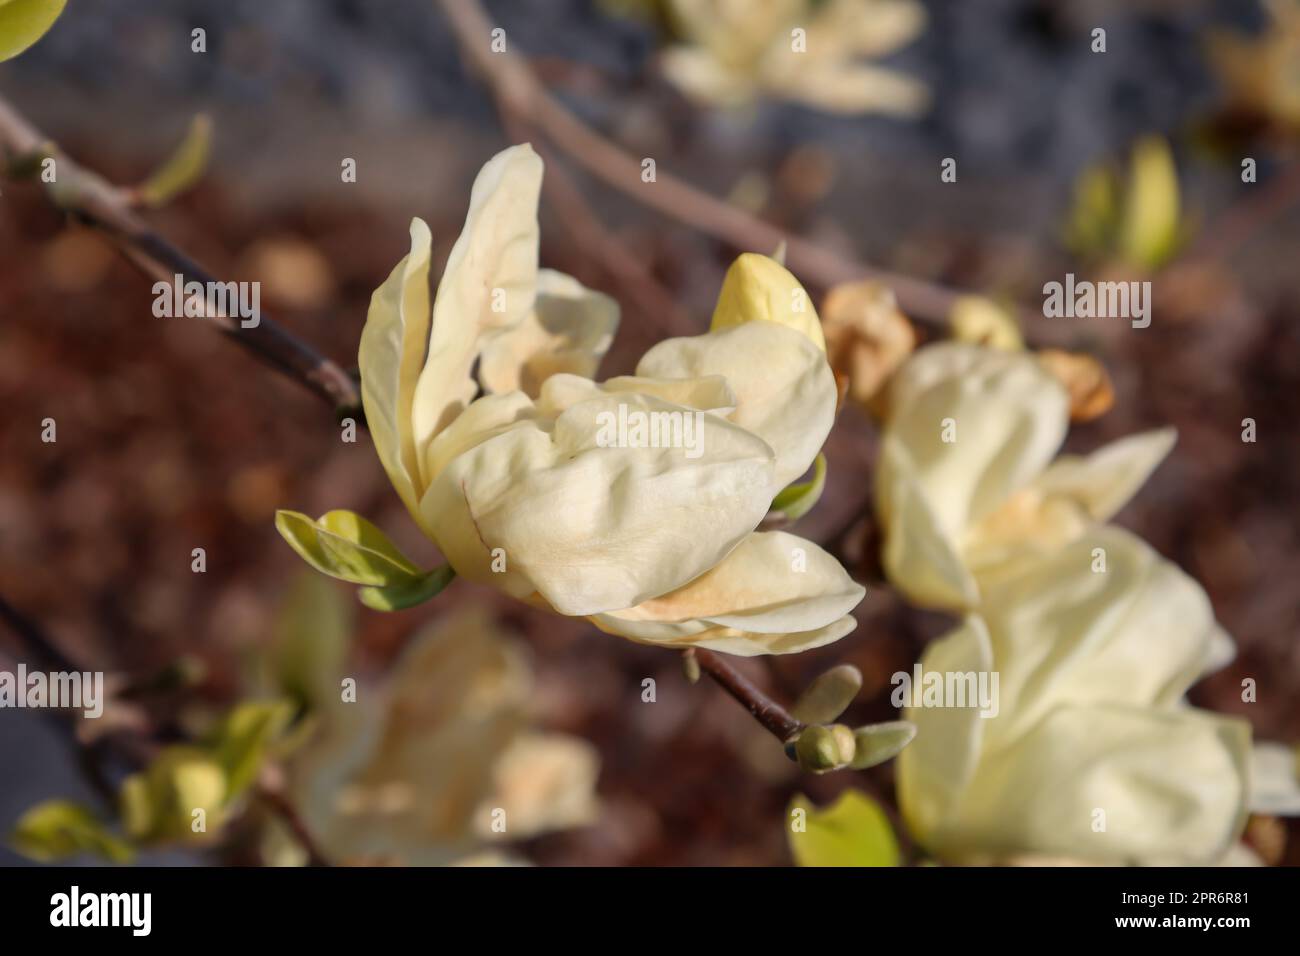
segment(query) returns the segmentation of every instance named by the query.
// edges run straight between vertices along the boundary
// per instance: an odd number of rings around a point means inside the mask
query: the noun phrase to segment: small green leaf
[[[18,55],[39,40],[52,26],[64,9],[67,0],[0,0],[0,62]]]
[[[291,722],[295,709],[293,704],[285,700],[251,701],[239,704],[225,717],[212,734],[209,744],[213,757],[226,775],[226,799],[230,800],[242,793],[256,778],[272,744],[281,736]]]
[[[836,720],[850,704],[862,687],[863,679],[859,670],[851,665],[839,665],[820,675],[811,683],[791,709],[792,715],[801,722],[809,724],[825,724]]]
[[[200,179],[206,168],[211,146],[212,122],[205,114],[198,114],[193,118],[185,136],[170,157],[142,184],[135,191],[142,202],[153,207],[161,206],[191,187]]]
[[[163,749],[145,769],[125,779],[119,791],[119,802],[122,822],[131,839],[150,842],[172,840],[191,842],[205,842],[219,829],[228,792],[226,774],[221,765],[208,753],[197,747],[178,745]],[[204,829],[196,831],[194,810],[204,810]]]
[[[850,789],[843,792],[833,805],[824,810],[817,810],[804,795],[796,795],[790,807],[793,826],[789,837],[792,854],[797,865],[805,867],[838,867],[855,866],[886,867],[899,865],[900,853],[896,837],[885,813],[875,801],[858,791]],[[805,815],[803,832],[797,832],[797,822],[792,812],[801,808]]]
[[[789,521],[797,520],[813,508],[823,493],[827,471],[827,461],[825,455],[819,453],[815,461],[813,478],[808,482],[789,486],[776,495],[771,504],[770,511],[782,513]]]
[[[1119,222],[1119,196],[1121,188],[1118,175],[1105,164],[1088,167],[1074,183],[1072,205],[1065,229],[1065,242],[1072,252],[1087,259],[1097,259],[1109,254]]]
[[[913,723],[902,720],[863,726],[854,730],[855,752],[850,765],[853,769],[865,769],[895,758],[914,738],[918,729]]]
[[[387,612],[401,610],[415,606],[437,596],[456,575],[450,565],[442,565],[416,578],[385,587],[364,587],[358,592],[362,603],[374,610]]]
[[[1120,254],[1126,262],[1148,268],[1157,268],[1169,260],[1176,251],[1182,237],[1180,229],[1180,192],[1177,172],[1172,153],[1166,141],[1159,137],[1152,136],[1142,139],[1133,150],[1118,241]]]
[[[339,675],[343,672],[353,632],[353,605],[341,595],[338,585],[319,574],[304,569],[291,588],[277,615],[269,648],[259,661],[261,685],[272,693],[290,697],[306,710],[316,710],[330,699],[337,700]]]
[[[379,529],[362,517],[348,511],[331,511],[315,522],[305,514],[280,509],[276,515],[276,526],[281,535],[308,564],[327,575],[356,584],[380,588],[407,583],[422,576],[418,568],[403,555]]]
[[[124,840],[112,833],[89,809],[68,800],[49,800],[28,809],[17,821],[12,838],[12,845],[17,852],[40,862],[54,862],[84,853],[90,853],[117,863],[130,863],[134,856],[134,849]]]

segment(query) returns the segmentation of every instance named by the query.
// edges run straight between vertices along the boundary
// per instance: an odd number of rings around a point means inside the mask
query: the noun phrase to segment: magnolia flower
[[[378,456],[407,508],[459,576],[498,587],[518,599],[570,616],[587,616],[606,631],[649,643],[708,647],[739,654],[787,653],[831,642],[854,628],[849,612],[865,592],[817,545],[785,532],[756,533],[775,495],[811,466],[833,422],[837,395],[815,312],[804,289],[782,266],[763,256],[743,255],[729,271],[708,334],[659,342],[641,360],[633,374],[597,383],[590,378],[618,320],[614,303],[565,276],[538,269],[537,211],[543,163],[527,145],[504,150],[484,167],[473,186],[468,217],[429,306],[430,232],[418,218],[411,224],[411,251],[374,295],[360,345],[363,402]],[[372,587],[415,569],[374,527],[346,512],[332,512],[316,523],[290,512],[279,515],[280,530],[305,559],[325,572]],[[471,374],[477,361],[483,395]]]
[[[888,411],[876,481],[877,510],[884,530],[883,564],[891,580],[914,603],[928,607],[958,610],[977,608],[986,584],[1037,562],[1117,513],[1174,445],[1175,432],[1168,427],[1123,438],[1087,456],[1062,456],[1052,461],[1068,429],[1069,400],[1063,387],[1030,355],[949,342],[923,348],[898,371],[889,388]]]
[[[917,738],[898,758],[898,794],[905,821],[920,843],[947,861],[968,862],[1031,855],[1119,863],[1209,863],[1226,855],[1243,829],[1251,788],[1251,735],[1248,723],[1187,706],[1183,694],[1220,657],[1223,638],[1202,588],[1133,535],[1112,527],[1094,530],[989,591],[983,612],[928,648],[922,659],[923,670],[948,674],[992,671],[1001,675],[998,715],[984,719],[976,708],[913,706],[904,716],[918,726]],[[1097,572],[1096,548],[1105,554],[1105,572]]]
[[[482,612],[458,612],[418,634],[397,663],[386,688],[362,691],[353,702],[340,701],[338,675],[324,682],[317,700],[318,734],[289,761],[291,796],[328,857],[344,861],[400,861],[413,865],[437,865],[480,860],[480,853],[497,841],[526,839],[541,833],[591,823],[596,814],[594,787],[600,761],[593,747],[575,737],[531,730],[527,704],[532,692],[530,670],[521,645],[496,629]],[[270,838],[270,858],[295,863],[291,841]]]
[[[758,4],[741,0],[670,0],[671,20],[686,42],[665,52],[663,63],[668,78],[691,97],[709,104],[732,107],[746,104],[765,94],[791,99],[825,111],[850,114],[873,112],[910,116],[922,112],[929,102],[924,85],[895,71],[863,63],[863,59],[885,55],[907,44],[925,28],[925,10],[912,0],[828,0],[823,4],[804,0],[779,0]]]

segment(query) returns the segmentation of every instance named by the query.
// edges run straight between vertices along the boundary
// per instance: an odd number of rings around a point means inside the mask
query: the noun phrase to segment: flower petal
[[[717,565],[683,587],[627,609],[599,615],[599,623],[622,634],[654,641],[700,632],[710,626],[721,626],[752,634],[787,634],[814,631],[842,619],[862,600],[866,589],[852,580],[835,558],[812,542],[781,531],[752,533]]]
[[[486,339],[517,326],[533,308],[537,282],[538,236],[537,210],[543,164],[528,144],[508,148],[495,156],[481,170],[474,183],[465,225],[450,253],[434,300],[428,354],[415,389],[412,422],[417,458],[422,458],[424,447],[463,410],[477,389],[469,373]]]
[[[754,253],[745,253],[738,257],[727,270],[711,321],[710,330],[715,332],[756,321],[770,321],[801,332],[824,352],[826,347],[820,321],[808,293],[790,271],[771,257]]]
[[[489,342],[483,350],[478,375],[485,390],[498,393],[521,390],[535,399],[542,385],[551,375],[562,372],[592,378],[611,343],[619,321],[619,308],[614,299],[586,288],[573,277],[548,269],[538,271],[536,304],[516,328],[506,330]]]
[[[990,739],[1004,744],[1044,718],[1047,711],[1063,704],[1108,702],[1133,706],[1172,707],[1203,673],[1217,628],[1208,598],[1197,583],[1131,533],[1115,528],[1099,528],[1012,580],[985,591],[985,614],[999,671],[1002,715],[989,730]],[[1097,573],[1098,550],[1104,554],[1105,570]]]
[[[976,851],[1033,852],[1109,861],[1207,863],[1221,857],[1241,833],[1246,816],[1250,730],[1246,722],[1188,708],[1164,710],[1115,703],[1096,705],[1061,705],[1048,714],[1015,748],[989,760],[978,772],[960,816],[940,850],[958,860]],[[1104,828],[1095,826],[1099,811],[1104,812]]]
[[[1036,481],[1034,485],[1046,495],[1061,495],[1079,503],[1095,521],[1107,521],[1127,503],[1169,453],[1176,441],[1177,433],[1175,428],[1163,428],[1136,434],[1117,440],[1086,456],[1060,456]]]
[[[921,843],[934,850],[947,845],[950,832],[978,764],[984,731],[990,720],[980,717],[977,707],[928,708],[907,706],[902,716],[917,727],[916,737],[896,761],[899,804],[908,827]],[[993,667],[992,648],[987,629],[980,617],[971,615],[954,631],[927,646],[919,664],[925,673],[989,672]]]
[[[373,295],[361,337],[358,357],[363,405],[375,449],[395,489],[414,517],[419,521],[419,501],[423,490],[411,418],[411,408],[429,333],[430,313],[428,278],[431,246],[431,233],[423,220],[416,218],[410,224],[411,249]]]
[[[638,377],[695,379],[721,374],[736,396],[736,407],[730,418],[736,424],[762,438],[777,453],[775,481],[778,490],[806,473],[822,446],[834,420],[837,392],[833,375],[822,350],[803,333],[770,321],[755,321],[698,336],[669,339],[651,348],[636,367]]]
[[[721,418],[634,393],[606,395],[571,407],[552,423],[547,419],[520,421],[449,461],[421,504],[439,546],[460,575],[476,581],[493,583],[519,598],[535,592],[563,615],[586,615],[630,607],[683,585],[718,563],[764,518],[772,491],[773,452],[759,437]],[[610,438],[619,415],[671,415],[700,429],[698,444],[691,447],[622,447]],[[505,561],[493,571],[493,550]]]
[[[923,494],[943,529],[954,538],[1037,476],[1052,458],[1064,438],[1068,425],[1068,401],[1064,390],[1031,356],[954,343],[944,343],[919,350],[900,370],[891,384],[887,432],[905,445]]]

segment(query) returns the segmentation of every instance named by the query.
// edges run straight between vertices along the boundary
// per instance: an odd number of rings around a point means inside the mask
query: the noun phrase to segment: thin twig
[[[736,700],[743,705],[762,726],[784,743],[804,728],[804,724],[796,718],[715,652],[699,648],[693,648],[685,652],[694,658],[701,671],[707,674]]]
[[[891,285],[903,310],[914,318],[932,323],[943,322],[961,291],[862,264],[804,238],[786,232],[658,168],[654,184],[642,181],[641,161],[584,123],[547,91],[524,58],[509,49],[494,53],[490,42],[494,25],[476,0],[438,0],[465,53],[486,82],[501,112],[538,129],[554,146],[593,175],[646,206],[739,249],[771,252],[785,241],[787,262],[792,271],[810,284],[825,287],[852,280],[874,278]]]
[[[170,285],[179,274],[183,282],[196,281],[209,290],[217,280],[183,251],[145,223],[132,209],[131,191],[114,186],[95,173],[75,163],[0,96],[0,155],[7,168],[41,154],[55,160],[55,182],[44,184],[47,197],[57,207],[102,232],[146,276]],[[260,359],[330,402],[341,413],[360,416],[360,401],[356,385],[341,367],[264,315],[250,327],[209,307],[202,312],[226,335]]]
[[[293,805],[280,790],[260,781],[255,790],[255,794],[269,809],[275,813],[288,828],[307,855],[309,867],[328,867],[333,865],[321,849],[306,823]]]

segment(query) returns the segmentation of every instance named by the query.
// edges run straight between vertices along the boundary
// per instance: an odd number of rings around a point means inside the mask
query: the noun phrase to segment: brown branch
[[[0,96],[0,155],[7,168],[39,155],[54,158],[56,182],[44,184],[47,197],[57,207],[105,234],[145,276],[171,284],[176,276],[208,286],[217,280],[184,252],[150,227],[133,211],[131,191],[117,187],[72,160],[25,119],[4,98]],[[214,309],[205,307],[202,312],[228,337],[263,361],[331,403],[340,412],[360,417],[360,401],[356,385],[342,368],[264,315],[250,328]]]
[[[256,797],[281,819],[307,855],[309,867],[328,867],[333,865],[321,849],[306,823],[296,809],[279,788],[263,781],[258,784],[254,791]]]
[[[490,33],[494,26],[476,0],[439,0],[463,51],[487,83],[501,113],[537,128],[558,149],[594,176],[650,208],[739,249],[770,252],[785,241],[787,262],[792,271],[813,285],[828,287],[847,281],[873,277],[890,285],[905,313],[931,323],[943,322],[960,292],[944,286],[865,265],[801,237],[788,235],[782,230],[659,169],[653,184],[641,180],[641,161],[581,121],[545,89],[525,59],[512,51],[492,53]]]
[[[781,705],[767,695],[716,652],[699,648],[693,648],[685,652],[698,664],[701,671],[707,674],[736,700],[743,705],[762,726],[784,743],[799,732],[805,725],[791,714]]]

